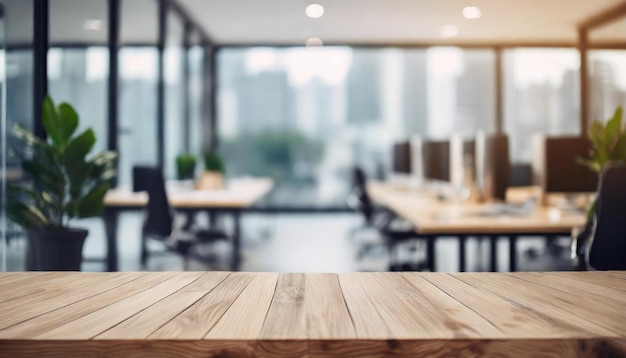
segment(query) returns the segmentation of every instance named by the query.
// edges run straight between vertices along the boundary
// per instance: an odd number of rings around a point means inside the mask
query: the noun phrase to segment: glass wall
[[[109,60],[108,48],[101,47],[69,48],[61,48],[53,47],[48,50],[48,89],[51,96],[57,104],[63,102],[68,102],[75,108],[80,118],[80,125],[76,133],[80,133],[88,128],[92,128],[96,134],[97,140],[93,150],[95,152],[107,149],[107,135],[108,131],[107,120],[108,116],[107,101],[107,95]]]
[[[277,182],[273,204],[279,206],[343,206],[351,184],[351,168],[358,164],[373,174],[390,167],[392,143],[417,134],[427,137],[446,137],[453,133],[471,136],[479,129],[493,131],[495,102],[494,85],[494,53],[490,50],[462,50],[457,48],[435,47],[426,50],[374,49],[343,47],[309,47],[275,48],[256,47],[252,48],[225,48],[218,53],[218,117],[220,150],[226,161],[228,176],[256,175],[272,177]]]
[[[167,19],[167,26],[166,43],[164,56],[165,84],[165,176],[170,179],[174,179],[177,177],[175,161],[176,156],[186,151],[185,138],[184,98],[183,63],[185,59],[183,45],[184,26],[181,18],[175,13],[169,12]]]
[[[589,88],[591,119],[595,119],[604,121],[611,117],[618,106],[626,107],[626,49],[624,50],[593,50],[588,52],[589,54],[588,64],[589,68]]]
[[[0,156],[6,160],[1,169],[0,180],[4,189],[7,183],[19,181],[23,179],[22,173],[18,159],[8,151],[8,144],[11,134],[11,129],[15,123],[27,129],[32,128],[33,122],[32,114],[33,92],[33,0],[1,0],[0,5],[2,12],[0,23],[0,30],[2,34],[0,41],[0,76],[2,100],[0,107],[0,119],[2,124],[0,131]],[[21,253],[21,229],[15,224],[6,220],[4,203],[5,199],[4,191],[0,191],[0,200],[2,207],[0,211],[0,270],[15,270],[23,266],[23,255],[15,255],[16,250]]]
[[[158,53],[156,46],[158,35],[157,12],[157,2],[153,0],[122,0],[121,17],[120,40],[123,46],[119,51],[119,78],[118,147],[119,151],[118,172],[118,185],[129,188],[132,184],[132,167],[136,165],[158,165],[157,136],[157,105]]]
[[[189,152],[199,157],[205,148],[203,148],[204,144],[206,126],[203,123],[205,120],[205,95],[203,84],[205,77],[205,70],[204,66],[205,58],[205,49],[202,45],[201,40],[197,33],[193,33],[190,42],[191,46],[188,50],[189,72],[189,96],[188,101],[190,121],[189,132]]]
[[[580,57],[579,52],[575,49],[517,48],[503,51],[504,99],[504,128],[509,137],[511,158],[513,162],[530,162],[532,157],[532,145],[531,137],[538,132],[550,135],[578,135],[580,131],[580,86],[579,79]]]

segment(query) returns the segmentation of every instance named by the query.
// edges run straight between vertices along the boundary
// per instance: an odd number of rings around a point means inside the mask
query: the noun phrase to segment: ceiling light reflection
[[[305,12],[306,15],[311,18],[319,18],[323,16],[324,14],[324,8],[322,5],[318,4],[311,4],[306,7]]]
[[[463,9],[463,16],[467,19],[477,19],[481,17],[481,11],[478,7],[472,6],[468,6]]]

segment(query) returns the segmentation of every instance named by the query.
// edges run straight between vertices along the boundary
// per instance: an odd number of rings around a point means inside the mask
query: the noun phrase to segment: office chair
[[[390,270],[395,271],[405,268],[415,270],[420,270],[426,267],[425,263],[420,262],[414,265],[402,265],[397,262],[398,250],[398,245],[401,243],[418,239],[418,238],[411,224],[398,218],[394,213],[385,208],[379,208],[375,206],[367,191],[367,177],[362,168],[357,167],[353,169],[354,188],[349,199],[349,206],[361,213],[365,222],[365,226],[359,229],[372,228],[383,237],[383,240],[375,243],[369,242],[363,244],[360,249],[357,255],[357,259],[363,258],[365,254],[376,246],[385,245],[388,247],[390,258]],[[413,246],[410,250],[414,251],[418,248]]]
[[[163,243],[167,251],[175,251],[183,257],[185,271],[188,267],[188,261],[190,257],[206,262],[211,261],[211,257],[197,253],[193,250],[196,246],[205,245],[221,240],[227,240],[228,236],[223,232],[216,230],[207,230],[189,231],[175,225],[174,218],[168,201],[162,169],[158,167],[133,167],[133,191],[147,191],[149,198],[144,223],[142,228],[141,247],[141,264],[144,268],[150,254],[147,245],[148,239],[154,239]]]
[[[587,253],[587,267],[596,270],[626,270],[626,164],[609,163],[600,175],[597,204],[595,218],[595,229]]]

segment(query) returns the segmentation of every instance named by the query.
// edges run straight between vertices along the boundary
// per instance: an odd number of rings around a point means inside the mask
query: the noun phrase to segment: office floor
[[[243,271],[312,272],[381,271],[388,269],[388,255],[384,246],[375,246],[362,259],[357,259],[357,253],[364,242],[376,243],[378,238],[374,232],[366,230],[357,231],[362,222],[358,214],[337,214],[245,214],[242,219],[243,235]],[[519,241],[519,264],[521,270],[536,271],[569,269],[568,250],[556,255],[547,253],[542,239],[526,238]],[[128,213],[121,216],[119,236],[120,254],[120,269],[126,272],[143,270],[139,263],[139,238],[141,219],[139,214]],[[443,238],[437,242],[437,271],[458,272],[458,244],[456,238]],[[77,225],[91,229],[83,252],[87,258],[101,256],[105,250],[104,229],[100,219],[83,220]],[[467,247],[467,263],[469,271],[488,271],[489,251],[488,241],[470,240]],[[190,270],[228,270],[227,260],[230,247],[225,243],[218,243],[212,249],[217,259],[210,265],[191,261]],[[24,270],[25,240],[17,239],[10,242],[7,251],[7,271]],[[173,253],[150,257],[147,270],[162,271],[183,269],[182,260]],[[500,240],[498,248],[499,271],[508,271],[508,241]],[[420,251],[414,252],[405,247],[399,250],[400,260],[410,261],[419,259]],[[83,271],[104,271],[103,262],[87,262],[83,262]],[[223,223],[227,229],[229,223],[226,218]],[[563,239],[563,245],[567,245],[567,239]],[[201,217],[199,221],[207,221]]]

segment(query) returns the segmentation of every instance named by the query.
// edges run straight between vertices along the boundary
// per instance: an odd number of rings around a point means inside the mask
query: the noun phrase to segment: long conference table
[[[178,211],[189,212],[204,211],[210,213],[227,213],[233,216],[234,224],[233,232],[231,236],[232,244],[232,254],[231,267],[232,271],[238,271],[240,266],[241,228],[240,217],[243,210],[249,208],[270,192],[273,186],[273,180],[266,178],[249,178],[229,181],[225,189],[215,190],[197,190],[180,188],[168,190],[168,200],[172,208]],[[104,199],[104,208],[103,217],[105,225],[107,244],[107,255],[106,259],[108,271],[118,271],[118,226],[119,214],[124,211],[136,211],[145,208],[148,202],[148,195],[144,192],[134,192],[124,189],[113,189],[108,192]]]
[[[626,350],[626,271],[601,272],[491,273],[306,273],[155,272],[103,273],[0,273],[0,357],[6,357],[134,356],[157,357],[343,357],[385,356],[414,357],[625,357]]]
[[[386,207],[402,218],[410,222],[414,227],[417,237],[425,239],[427,243],[427,256],[428,266],[431,271],[436,271],[436,259],[435,245],[438,238],[446,236],[457,237],[459,241],[459,271],[465,271],[466,249],[466,238],[471,237],[488,237],[491,241],[491,271],[497,271],[497,238],[504,237],[509,239],[509,257],[510,271],[517,271],[517,241],[520,236],[534,236],[547,237],[570,236],[573,228],[585,226],[586,214],[564,211],[539,205],[527,215],[486,215],[492,208],[491,204],[466,203],[462,204],[439,200],[431,191],[400,189],[392,184],[380,182],[372,182],[367,187],[368,193],[376,203]],[[525,193],[517,191],[514,195],[522,198]]]

